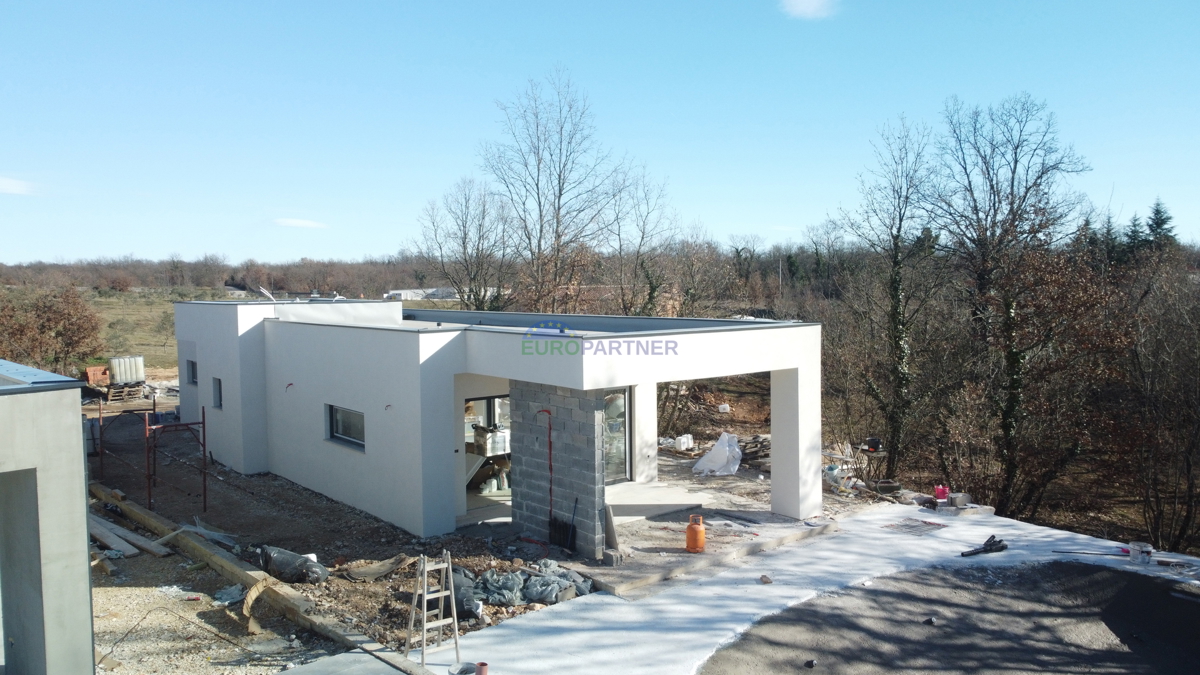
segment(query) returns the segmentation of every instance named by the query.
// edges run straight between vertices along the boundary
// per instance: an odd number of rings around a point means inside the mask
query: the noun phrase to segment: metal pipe
[[[150,468],[151,466],[151,454],[149,438],[149,429],[148,416],[143,412],[144,424],[144,441],[145,463],[146,505],[149,510],[153,511],[154,509],[152,498],[152,481]]]
[[[201,437],[200,441],[202,452],[202,490],[203,512],[207,512],[207,493],[208,455],[206,445],[206,410],[202,406],[201,433]]]
[[[104,481],[104,443],[103,410],[103,398],[100,398],[98,404],[99,447],[99,469],[100,479]]]

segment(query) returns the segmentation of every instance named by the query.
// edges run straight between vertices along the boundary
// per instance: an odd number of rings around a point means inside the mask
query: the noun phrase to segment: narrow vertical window
[[[213,407],[219,409],[223,407],[223,402],[222,381],[218,378],[213,378]]]
[[[186,363],[187,383],[195,385],[198,384],[198,371],[197,362],[193,360],[187,360]]]

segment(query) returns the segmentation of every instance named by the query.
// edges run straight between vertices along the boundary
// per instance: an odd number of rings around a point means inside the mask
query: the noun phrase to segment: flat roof
[[[4,360],[0,360],[0,396],[7,395],[83,387],[85,383],[76,379]]]
[[[532,329],[559,330],[577,334],[665,333],[680,331],[704,331],[753,328],[757,329],[791,327],[810,324],[802,322],[754,319],[728,319],[572,314],[436,309],[421,309],[405,307],[402,302],[375,300],[315,300],[302,299],[298,301],[253,300],[249,301],[181,301],[177,304],[234,305],[277,305],[284,306],[301,304],[311,307],[326,305],[333,307],[355,304],[377,304],[394,305],[402,312],[402,320],[415,322],[413,328],[424,329],[462,330],[474,327],[486,327],[522,331]],[[330,321],[332,325],[349,325],[336,321]],[[310,324],[312,319],[301,321]]]

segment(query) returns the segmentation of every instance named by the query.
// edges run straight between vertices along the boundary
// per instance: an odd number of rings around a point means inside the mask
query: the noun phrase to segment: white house
[[[470,508],[487,506],[489,495],[468,488],[481,464],[494,465],[497,493],[510,483],[513,522],[545,539],[553,494],[553,516],[567,520],[576,508],[579,551],[599,558],[604,547],[604,486],[623,481],[654,482],[657,477],[657,383],[771,371],[772,511],[800,519],[821,512],[820,325],[785,322],[512,313],[404,309],[398,301],[296,302],[177,302],[176,329],[181,377],[181,413],[187,422],[206,416],[208,446],[215,459],[243,473],[271,472],[375,515],[422,537],[450,532]],[[552,455],[546,435],[552,424]]]
[[[80,381],[0,360],[0,642],[0,673],[77,674],[94,672],[91,600],[87,521],[87,495],[85,459],[81,432]]]

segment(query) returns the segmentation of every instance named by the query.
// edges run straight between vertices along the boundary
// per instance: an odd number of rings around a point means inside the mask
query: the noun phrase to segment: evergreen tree
[[[1135,214],[1131,219],[1124,233],[1124,256],[1127,260],[1136,257],[1139,253],[1150,245],[1151,240],[1140,218]]]
[[[1160,199],[1156,199],[1146,223],[1148,239],[1156,249],[1162,249],[1173,245],[1177,243],[1173,230],[1170,224],[1173,219]]]

